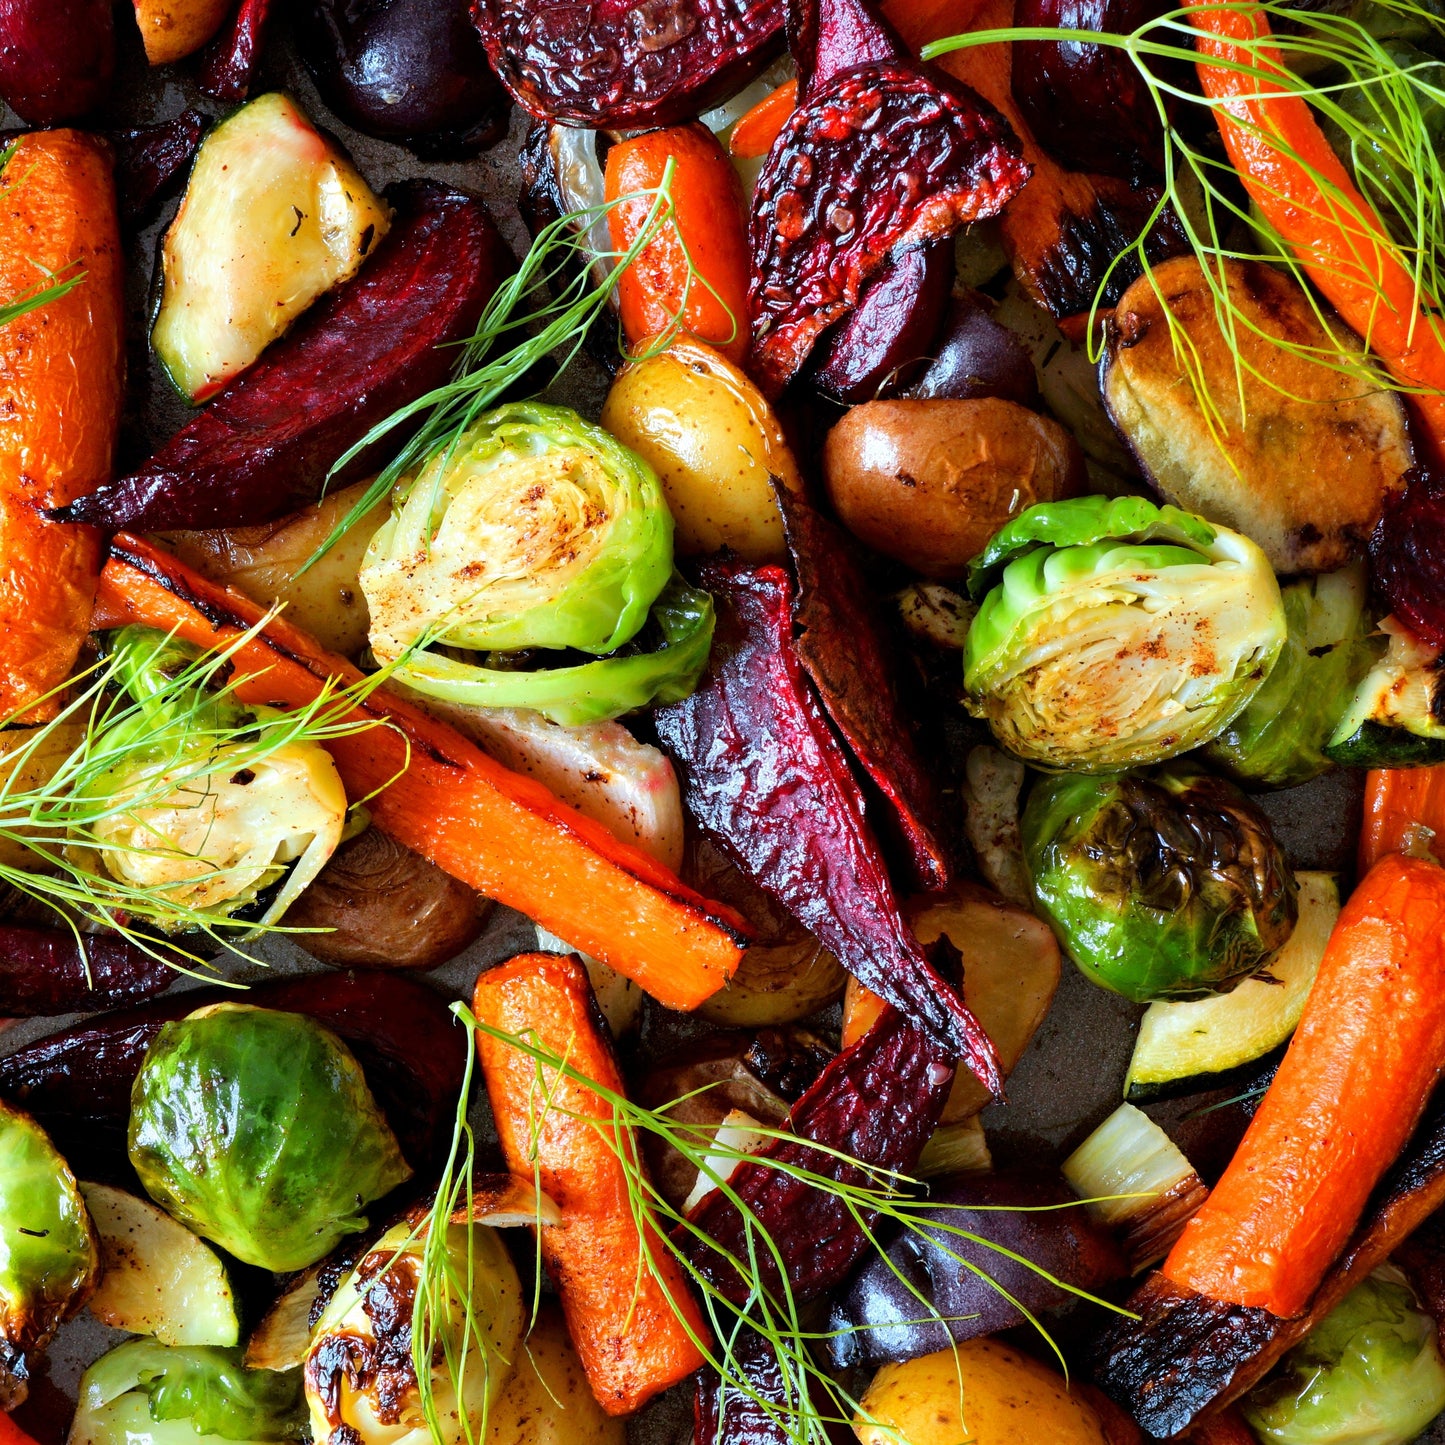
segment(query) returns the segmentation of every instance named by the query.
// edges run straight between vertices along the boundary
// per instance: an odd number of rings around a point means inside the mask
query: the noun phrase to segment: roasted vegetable
[[[1121,297],[1111,322],[1101,386],[1111,415],[1163,499],[1243,533],[1261,546],[1273,567],[1282,574],[1340,568],[1360,554],[1413,456],[1399,395],[1383,388],[1366,389],[1344,367],[1323,361],[1338,345],[1358,346],[1340,327],[1327,332],[1302,288],[1281,270],[1258,263],[1224,262],[1231,304],[1244,314],[1227,337],[1219,326],[1215,298],[1196,258],[1182,257],[1165,262]],[[1219,415],[1213,415],[1186,374],[1179,345],[1187,345],[1190,366]],[[1312,458],[1308,488],[1294,485],[1300,455]],[[1242,401],[1236,370],[1242,364],[1252,381]]]
[[[0,96],[29,126],[46,127],[82,116],[102,103],[109,95],[115,63],[114,9],[109,0],[9,0],[0,10]]]
[[[425,157],[461,158],[496,140],[504,128],[509,100],[491,72],[480,39],[470,21],[466,0],[365,0],[361,5],[339,0],[311,0],[299,10],[302,55],[328,106],[353,127],[372,137],[397,140]]]
[[[116,182],[122,220],[133,231],[150,220],[172,188],[190,168],[208,123],[207,118],[195,109],[188,109],[172,119],[120,133],[116,138]]]
[[[970,749],[966,762],[963,794],[966,833],[983,879],[1008,902],[1024,907],[1032,907],[1032,895],[1020,832],[1021,806],[1020,798],[1026,775],[1023,765],[1008,754],[985,744]]]
[[[890,400],[855,407],[830,431],[823,454],[828,493],[843,524],[867,544],[932,579],[959,579],[999,529],[1023,508],[1076,495],[1084,480],[1083,456],[1064,428],[1009,401],[982,397],[975,400]]]
[[[318,1445],[423,1445],[438,1438],[428,1429],[419,1397],[412,1352],[413,1302],[423,1286],[423,1254],[427,1235],[405,1220],[386,1231],[346,1277],[318,1319],[303,1368],[311,1434]],[[457,1445],[477,1439],[489,1406],[497,1400],[521,1354],[525,1304],[517,1272],[497,1230],[483,1224],[449,1223],[444,1245],[455,1280],[468,1288],[436,1290],[439,1317],[431,1321],[437,1348],[431,1379],[431,1402],[444,1430],[440,1445]]]
[[[1435,1322],[1419,1308],[1411,1289],[1395,1271],[1378,1271],[1361,1282],[1285,1358],[1278,1373],[1249,1393],[1242,1402],[1245,1417],[1264,1445],[1318,1445],[1409,1445],[1445,1407],[1445,1363],[1438,1348]]]
[[[350,162],[320,134],[290,98],[276,91],[256,98],[226,118],[201,144],[180,210],[167,232],[161,250],[161,296],[150,339],[176,389],[193,402],[208,400],[240,374],[323,293],[352,276],[388,230],[391,215]]]
[[[321,1258],[345,1235],[365,1227],[363,1208],[412,1175],[355,1059],[336,1035],[302,1015],[237,1004],[216,1004],[162,1027],[146,1054],[134,1085],[129,1137],[130,1159],[148,1193],[173,1216],[244,1261],[277,1271],[301,1268]]]
[[[1425,642],[1391,617],[1379,624],[1388,644],[1385,654],[1360,681],[1323,749],[1327,757],[1342,764],[1378,767],[1406,767],[1445,760],[1445,649]]]
[[[169,963],[163,949],[151,953],[122,937],[88,934],[78,935],[65,929],[0,925],[0,1016],[18,1017],[94,1011],[126,1004],[164,992],[175,981],[174,956]]]
[[[244,1369],[237,1350],[168,1347],[149,1340],[133,1340],[117,1347],[90,1365],[80,1383],[78,1408],[66,1445],[213,1445],[228,1438],[263,1443],[301,1439],[305,1420],[297,1374]]]
[[[1278,586],[1262,551],[1246,538],[1171,507],[1159,508],[1138,497],[1089,497],[1030,508],[1005,526],[970,567],[969,587],[982,604],[967,638],[964,659],[968,709],[988,722],[999,741],[1027,763],[1100,773],[1175,756],[1217,736],[1258,691],[1283,646],[1287,630]]]
[[[830,1310],[830,1345],[836,1364],[905,1360],[949,1348],[950,1344],[1025,1324],[1032,1314],[1059,1310],[1074,1297],[1058,1282],[1088,1292],[1123,1275],[1123,1263],[1111,1238],[1081,1208],[1069,1208],[1070,1189],[1056,1172],[970,1173],[931,1181],[928,1206],[911,1217],[909,1230],[886,1242],[882,1252],[865,1263]]]
[[[683,555],[714,552],[725,545],[750,562],[780,561],[785,551],[781,522],[771,480],[776,475],[791,491],[803,490],[797,466],[771,408],[751,380],[718,351],[681,336],[663,352],[625,368],[616,379],[603,407],[601,425],[656,469],[676,525],[676,549]]]
[[[1358,871],[1362,877],[1383,857],[1393,853],[1428,857],[1445,864],[1445,766],[1438,765],[1405,769],[1377,769],[1367,773],[1358,856]]]
[[[1038,380],[1030,354],[1017,333],[996,321],[980,300],[972,296],[954,296],[943,329],[933,341],[925,369],[901,393],[909,398],[965,400],[993,397],[1033,409],[1039,402]]]
[[[172,63],[192,54],[212,38],[226,17],[230,0],[134,0],[135,15],[148,62],[153,66]]]
[[[1138,1003],[1163,998],[1195,998],[1229,989],[1256,972],[1288,941],[1298,916],[1295,878],[1262,810],[1234,786],[1189,765],[1177,763],[1148,772],[1101,776],[1063,775],[1037,781],[1022,817],[1022,837],[1036,906],[1050,922],[1069,955],[1091,980]]]
[[[201,90],[213,98],[233,105],[246,99],[260,61],[273,0],[238,0],[230,21],[205,52],[199,80]]]
[[[226,1270],[217,1254],[193,1233],[147,1200],[104,1184],[84,1183],[80,1187],[98,1240],[102,1270],[99,1284],[87,1304],[93,1317],[114,1328],[154,1336],[162,1345],[234,1347],[240,1338],[237,1306]]]
[[[1401,622],[1423,640],[1445,648],[1445,577],[1442,572],[1439,538],[1445,530],[1445,474],[1419,467],[1406,474],[1403,490],[1387,495],[1383,515],[1370,544],[1373,581]]]
[[[252,525],[282,517],[320,497],[332,463],[376,423],[447,379],[454,357],[451,345],[471,335],[483,306],[512,264],[508,252],[481,202],[433,183],[416,182],[387,191],[386,199],[396,212],[391,229],[361,273],[317,305],[282,340],[131,475],[98,488],[66,510],[64,519],[155,530]],[[360,455],[344,479],[371,474],[366,453]]]
[[[743,4],[726,5],[720,0],[688,0],[650,24],[640,24],[632,15],[593,0],[580,10],[562,0],[475,0],[472,13],[495,71],[521,107],[533,114],[575,126],[639,130],[686,120],[736,91],[764,67],[782,41],[783,9],[771,0],[744,0]]]
[[[49,523],[38,509],[67,503],[110,476],[119,418],[123,378],[121,252],[111,167],[102,143],[74,130],[28,134],[0,152],[0,297],[7,303],[43,289],[57,277],[80,278],[72,289],[0,327],[0,619],[0,719],[12,722],[45,697],[36,716],[54,713],[52,691],[67,678],[86,632],[100,560],[100,541],[92,531]],[[23,24],[29,12],[64,17],[70,8],[42,3],[7,5],[8,24]],[[109,1],[101,7],[109,25]]]
[[[27,1398],[33,1367],[61,1323],[83,1305],[98,1279],[100,1261],[95,1233],[74,1176],[43,1130],[27,1115],[7,1104],[0,1106],[0,1302],[0,1408],[9,1411]]]
[[[1246,784],[1287,788],[1310,780],[1334,766],[1325,751],[1350,700],[1374,661],[1365,616],[1367,589],[1362,567],[1293,582],[1281,589],[1288,629],[1285,645],[1263,685],[1239,715],[1206,748],[1205,757]]]

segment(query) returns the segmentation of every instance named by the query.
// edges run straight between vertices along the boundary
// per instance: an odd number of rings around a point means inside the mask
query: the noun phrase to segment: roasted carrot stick
[[[35,1440],[15,1423],[10,1415],[0,1412],[0,1445],[36,1445]]]
[[[633,1133],[617,1123],[614,1106],[591,1089],[501,1039],[482,1031],[478,1036],[480,1058],[502,1149],[512,1173],[534,1176],[562,1213],[561,1224],[540,1229],[540,1245],[558,1291],[571,1335],[596,1398],[609,1414],[626,1414],[699,1368],[705,1360],[695,1341],[707,1338],[706,1324],[679,1265],[656,1230],[640,1231],[630,1199],[627,1170],[643,1168]],[[581,1076],[618,1095],[625,1089],[583,967],[575,957],[529,953],[480,975],[472,1004],[479,1023],[527,1040],[569,1063]]]
[[[1359,848],[1358,869],[1362,877],[1380,858],[1393,853],[1433,856],[1436,861],[1445,863],[1445,764],[1428,767],[1372,770],[1366,774],[1363,817]]]
[[[1400,383],[1426,389],[1413,398],[1438,458],[1445,458],[1445,337],[1424,315],[1414,278],[1382,222],[1328,142],[1307,102],[1270,78],[1269,69],[1285,73],[1277,53],[1252,43],[1271,34],[1266,15],[1257,6],[1217,0],[1185,0],[1193,26],[1200,32],[1198,74],[1206,97],[1222,104],[1214,110],[1229,157],[1251,198],[1295,253],[1311,279],[1344,320],[1365,339]],[[1235,41],[1251,42],[1249,49],[1237,48]]]
[[[87,630],[101,556],[101,537],[93,528],[50,522],[41,509],[65,504],[109,479],[120,410],[123,371],[121,254],[111,162],[104,143],[74,130],[55,130],[22,136],[0,174],[0,304],[14,301],[53,280],[85,273],[76,288],[0,327],[0,648],[0,722],[29,710],[28,721],[54,711],[52,704],[33,710],[32,704],[65,681]]]
[[[622,252],[634,242],[655,207],[655,197],[642,194],[661,185],[668,162],[674,164],[670,187],[674,213],[620,278],[619,292],[622,326],[629,343],[642,344],[662,332],[680,315],[684,329],[741,363],[748,350],[747,293],[749,266],[745,206],[740,180],[717,140],[697,122],[649,132],[614,145],[606,156],[605,195],[609,202],[634,194],[635,198],[614,206],[608,214],[612,249]]]
[[[1218,1185],[1190,1221],[1162,1268],[1168,1281],[1220,1301],[1265,1309],[1284,1319],[1301,1313],[1352,1232],[1372,1189],[1408,1139],[1445,1064],[1445,867],[1393,854],[1378,862],[1349,899],[1336,924],[1300,1024],[1252,1123]]]
[[[765,155],[771,148],[797,104],[798,82],[795,78],[781,85],[751,108],[738,120],[729,137],[729,152],[740,158],[755,158]]]
[[[356,712],[385,724],[327,742],[351,798],[376,794],[368,804],[381,830],[488,896],[507,904],[632,979],[672,1009],[692,1009],[724,985],[740,961],[744,925],[737,915],[692,893],[663,865],[561,802],[535,780],[513,773],[453,730],[380,688]],[[208,581],[151,543],[120,533],[101,577],[94,624],[104,629],[135,622],[162,629],[205,648],[227,643],[260,620],[265,610],[248,599]],[[358,670],[279,617],[238,651],[233,661],[241,700],[294,707],[312,700],[329,677],[346,686],[362,678]]]

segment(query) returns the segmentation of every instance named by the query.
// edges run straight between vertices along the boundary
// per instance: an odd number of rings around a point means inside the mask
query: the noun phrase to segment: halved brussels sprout
[[[48,1344],[61,1322],[82,1306],[95,1285],[99,1271],[98,1243],[76,1180],[44,1131],[26,1114],[0,1102],[0,1410],[14,1409],[28,1394],[31,1365]]]
[[[1143,772],[1106,776],[1063,775],[1039,779],[1028,800],[1020,825],[1035,903],[1077,965],[1093,981],[1136,1002],[1195,997],[1225,991],[1257,971],[1289,938],[1297,919],[1297,883],[1261,809],[1230,783],[1182,763]]]
[[[300,1374],[245,1369],[238,1349],[199,1347],[169,1347],[152,1340],[140,1339],[125,1343],[94,1362],[83,1375],[68,1445],[200,1445],[204,1442],[281,1442],[302,1438],[306,1421]]]
[[[520,1348],[525,1317],[520,1279],[497,1231],[486,1225],[448,1224],[443,1279],[424,1279],[425,1227],[401,1223],[388,1230],[339,1287],[318,1322],[304,1366],[305,1388],[315,1445],[458,1445],[482,1437],[488,1412],[506,1384]],[[419,1289],[430,1288],[437,1345],[430,1379],[438,1435],[429,1428],[417,1386],[411,1347],[414,1300]]]
[[[1004,748],[1044,768],[1104,772],[1167,759],[1207,742],[1239,714],[1260,687],[1286,641],[1286,622],[1278,585],[1261,549],[1244,537],[1172,507],[1160,507],[1140,498],[1091,496],[1031,507],[1005,526],[970,567],[969,591],[983,600],[965,644],[965,684],[969,711],[986,720]]]
[[[1242,1402],[1243,1413],[1261,1441],[1287,1445],[1407,1445],[1445,1408],[1445,1364],[1439,1351],[1435,1322],[1418,1308],[1413,1294],[1398,1271],[1385,1267],[1359,1284],[1287,1355],[1276,1373],[1251,1391]]]
[[[182,1021],[165,1024],[146,1054],[132,1090],[128,1154],[149,1195],[178,1220],[245,1262],[278,1271],[299,1269],[318,1261],[346,1235],[366,1227],[364,1208],[412,1175],[351,1051],[333,1033],[303,1015],[224,1002],[198,1011]]]
[[[394,661],[419,642],[428,641],[472,650],[575,649],[596,655],[612,652],[637,634],[672,573],[672,522],[657,476],[641,458],[567,408],[524,402],[504,406],[485,415],[415,474],[398,482],[391,516],[374,535],[359,576],[371,614],[371,649],[381,661]]]
[[[137,705],[92,729],[89,756],[115,762],[91,772],[75,790],[76,816],[90,815],[84,827],[73,830],[68,856],[95,879],[96,891],[104,898],[108,881],[146,890],[174,918],[154,920],[175,932],[194,926],[198,915],[226,918],[252,906],[273,889],[259,921],[274,922],[319,872],[342,839],[347,813],[346,792],[329,753],[317,743],[295,736],[294,718],[273,708],[246,706],[209,692],[201,651],[150,628],[128,626],[106,639],[118,681]]]

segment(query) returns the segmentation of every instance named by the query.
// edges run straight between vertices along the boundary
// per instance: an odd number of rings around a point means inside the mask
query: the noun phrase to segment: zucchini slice
[[[1287,1039],[1297,1025],[1340,908],[1339,887],[1333,873],[1299,872],[1299,918],[1292,935],[1266,967],[1270,982],[1251,977],[1228,993],[1197,1000],[1153,1003],[1145,1012],[1125,1082],[1125,1098],[1135,1103],[1169,1094],[1204,1091],[1225,1081],[1220,1077],[1269,1053]]]
[[[1338,764],[1369,767],[1402,767],[1445,762],[1445,653],[1421,641],[1390,617],[1379,625],[1388,640],[1388,651],[1359,684],[1346,711],[1324,750],[1326,756]]]
[[[203,142],[193,166],[182,205],[162,244],[160,302],[152,332],[152,345],[174,384],[192,402],[204,401],[252,363],[321,294],[353,275],[389,228],[390,212],[352,165],[283,93],[268,93],[249,102],[218,125]]]

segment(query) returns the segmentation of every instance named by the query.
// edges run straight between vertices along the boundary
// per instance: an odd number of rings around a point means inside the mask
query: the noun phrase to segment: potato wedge
[[[213,37],[230,8],[229,0],[134,0],[134,9],[147,59],[151,66],[173,63],[195,52]]]
[[[1396,489],[1413,459],[1402,402],[1396,392],[1364,388],[1358,378],[1275,344],[1271,336],[1301,347],[1330,348],[1332,342],[1300,286],[1284,273],[1260,264],[1228,262],[1226,274],[1233,304],[1247,317],[1230,342],[1219,327],[1212,294],[1196,259],[1178,256],[1130,286],[1113,314],[1101,383],[1107,407],[1144,471],[1166,500],[1244,533],[1261,546],[1278,573],[1336,570],[1361,552],[1380,515],[1385,495]],[[1182,329],[1225,431],[1222,447],[1184,369],[1170,329],[1169,314]],[[1235,348],[1247,366],[1244,415],[1240,410]]]

